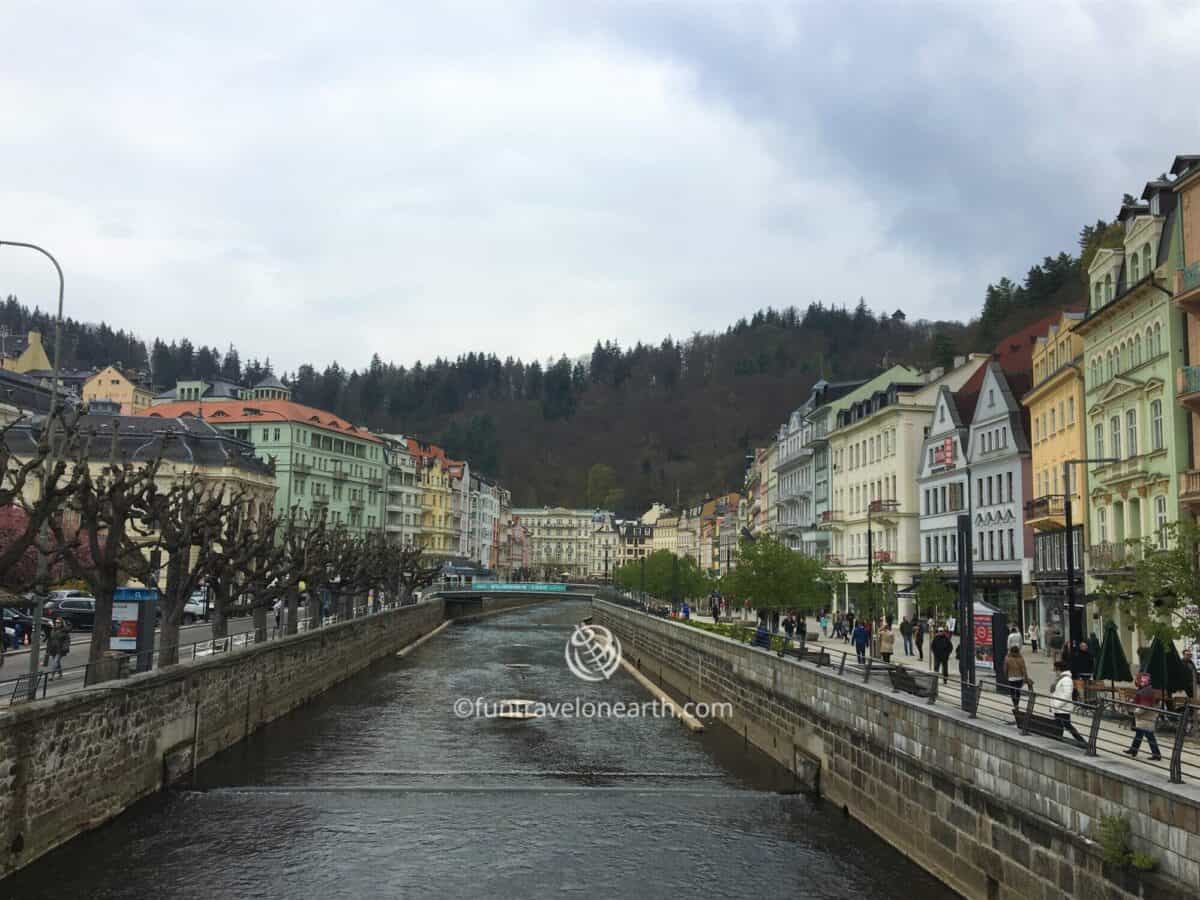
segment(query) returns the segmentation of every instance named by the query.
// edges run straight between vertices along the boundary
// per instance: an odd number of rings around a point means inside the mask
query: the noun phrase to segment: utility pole
[[[968,709],[974,708],[974,698],[967,695],[974,690],[975,674],[975,654],[973,616],[973,553],[970,515],[957,515],[958,564],[959,581],[957,618],[960,631],[959,656],[959,665],[961,684],[961,699],[963,708]]]

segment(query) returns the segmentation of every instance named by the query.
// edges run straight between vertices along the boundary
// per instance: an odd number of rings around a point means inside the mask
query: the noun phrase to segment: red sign
[[[935,446],[934,451],[934,465],[939,466],[952,467],[955,463],[955,442],[953,437],[947,437],[942,442],[941,446]]]
[[[975,614],[974,622],[975,655],[978,662],[991,662],[993,658],[992,623],[992,615],[988,614]]]

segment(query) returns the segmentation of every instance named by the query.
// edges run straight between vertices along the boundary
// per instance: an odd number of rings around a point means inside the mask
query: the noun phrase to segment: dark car
[[[31,634],[33,627],[33,615],[22,609],[5,607],[0,610],[6,635],[8,629],[12,629],[14,634],[19,633],[23,635]],[[48,636],[52,623],[49,619],[43,619],[42,628],[43,637]]]
[[[75,630],[91,630],[94,624],[95,606],[95,598],[87,597],[72,597],[59,602],[54,616],[60,617]]]

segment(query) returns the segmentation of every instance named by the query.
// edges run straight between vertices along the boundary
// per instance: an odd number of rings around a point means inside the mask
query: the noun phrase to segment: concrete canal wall
[[[437,600],[348,621],[230,653],[221,654],[72,693],[9,708],[0,718],[0,878],[85,830],[97,826],[194,767],[371,664],[432,631],[447,618],[447,604]],[[556,598],[501,597],[485,606],[488,613]]]
[[[606,602],[594,602],[594,621],[611,629],[621,641],[624,657],[654,680],[691,700],[731,702],[736,715],[725,723],[807,782],[816,782],[823,797],[839,806],[964,896],[981,900],[1150,897],[1175,900],[1200,896],[1200,791],[1194,786],[1159,785],[1106,768],[1104,761],[1037,744],[1000,724],[968,719],[956,709],[936,706],[811,665],[801,665],[726,638]],[[1133,849],[1151,853],[1159,862],[1159,873],[1143,877],[1103,865],[1097,846],[1088,839],[1101,815],[1128,815],[1133,828]]]

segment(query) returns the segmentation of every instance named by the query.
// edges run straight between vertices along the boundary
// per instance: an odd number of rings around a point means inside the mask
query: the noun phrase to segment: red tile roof
[[[366,427],[354,425],[328,412],[291,401],[278,399],[266,400],[207,401],[202,404],[195,402],[173,402],[152,407],[146,414],[153,417],[172,418],[189,415],[201,417],[216,424],[227,423],[264,423],[284,417],[287,421],[305,425],[375,443],[383,443],[380,438],[370,433]],[[251,413],[246,410],[259,410],[261,413]]]

